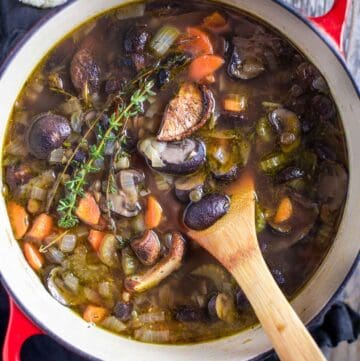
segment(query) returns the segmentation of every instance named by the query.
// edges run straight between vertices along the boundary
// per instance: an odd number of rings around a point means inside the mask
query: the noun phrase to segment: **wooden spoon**
[[[189,230],[188,235],[216,258],[234,277],[247,297],[264,329],[271,341],[280,359],[284,361],[311,361],[326,360],[304,325],[290,305],[273,278],[265,262],[258,244],[255,226],[255,194],[254,179],[250,173],[244,173],[239,180],[235,182],[227,189],[227,193],[231,198],[231,205],[227,214],[206,230],[200,231]]]

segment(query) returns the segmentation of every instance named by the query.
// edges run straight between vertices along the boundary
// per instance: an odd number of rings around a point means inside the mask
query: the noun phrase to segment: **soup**
[[[233,8],[210,2],[150,1],[119,8],[93,19],[69,35],[52,49],[30,77],[14,106],[3,151],[4,187],[3,191],[13,232],[29,264],[39,276],[53,298],[81,315],[84,320],[119,334],[144,342],[176,344],[205,341],[233,334],[255,323],[256,319],[245,296],[229,273],[213,258],[185,235],[188,228],[199,230],[209,227],[226,214],[232,202],[225,189],[245,171],[251,170],[256,180],[256,227],[261,250],[276,281],[289,298],[293,297],[317,269],[332,243],[341,217],[347,190],[348,176],[345,138],[336,106],[323,75],[289,41],[268,26]]]

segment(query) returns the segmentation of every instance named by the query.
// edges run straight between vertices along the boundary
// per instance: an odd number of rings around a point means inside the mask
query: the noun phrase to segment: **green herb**
[[[98,160],[103,160],[105,155],[105,148],[108,142],[112,142],[116,140],[114,133],[118,133],[122,127],[125,127],[128,120],[142,112],[143,106],[150,96],[156,95],[152,90],[155,83],[151,80],[139,81],[139,87],[131,96],[127,105],[122,105],[118,107],[117,111],[112,114],[109,121],[109,125],[105,133],[98,129],[98,142],[90,147],[89,154],[89,158],[86,163],[82,164],[76,163],[77,168],[72,179],[65,183],[66,196],[60,200],[57,209],[61,216],[57,224],[63,228],[72,228],[80,221],[74,214],[78,198],[84,196],[85,192],[84,188],[87,184],[87,176],[100,170],[93,164]]]

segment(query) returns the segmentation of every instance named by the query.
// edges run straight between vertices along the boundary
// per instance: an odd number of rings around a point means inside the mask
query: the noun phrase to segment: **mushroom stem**
[[[173,232],[172,237],[172,242],[171,247],[167,256],[165,257],[153,267],[142,274],[135,275],[128,277],[124,280],[124,285],[126,289],[130,292],[143,292],[147,290],[156,286],[173,272],[180,268],[185,251],[185,241],[181,234],[177,232]]]

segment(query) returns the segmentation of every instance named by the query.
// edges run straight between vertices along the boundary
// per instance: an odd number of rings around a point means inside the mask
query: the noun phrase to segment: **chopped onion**
[[[54,149],[50,154],[49,163],[52,164],[61,164],[66,160],[65,153],[65,149],[63,148],[57,148],[59,149]]]
[[[102,303],[102,300],[100,296],[97,292],[90,288],[86,287],[84,287],[84,294],[88,301],[89,300],[91,302],[96,304],[99,305]]]
[[[170,189],[172,184],[173,184],[173,177],[169,175],[161,174],[157,174],[155,175],[156,185],[157,189],[161,191],[165,191]]]
[[[127,247],[122,250],[121,256],[122,255],[121,259],[122,267],[124,274],[127,276],[134,274],[137,269],[138,265],[138,261],[133,252],[129,247]]]
[[[145,313],[138,316],[139,321],[142,323],[152,323],[161,322],[166,320],[166,315],[164,311],[159,311],[161,312],[155,312]]]
[[[114,316],[110,316],[106,318],[101,322],[101,326],[114,332],[118,332],[119,333],[125,330],[126,330],[127,326],[122,322]]]
[[[135,339],[136,339],[143,342],[158,343],[164,343],[169,341],[170,339],[170,331],[168,330],[154,330],[143,327],[136,330],[135,329],[134,335]]]
[[[135,232],[138,233],[143,233],[146,229],[146,227],[143,215],[141,214],[137,215],[132,221],[132,226]]]
[[[79,133],[81,133],[83,124],[84,124],[84,119],[81,111],[75,111],[71,116],[71,126],[74,132]]]
[[[201,200],[203,195],[203,193],[202,188],[199,188],[192,190],[189,195],[189,197],[192,202],[197,202]]]
[[[80,112],[81,110],[81,105],[80,100],[76,97],[72,97],[60,106],[62,112],[66,114],[66,115],[70,115],[76,112]]]
[[[134,175],[133,173],[129,171],[124,170],[120,172],[120,180],[121,186],[124,192],[127,196],[127,200],[129,204],[134,204],[136,203],[138,199],[138,195],[135,182]]]
[[[145,4],[143,3],[134,3],[136,4],[131,4],[124,6],[123,6],[118,10],[116,11],[116,15],[115,15],[118,20],[124,20],[126,19],[140,17],[144,15],[145,9]]]
[[[180,31],[176,28],[172,26],[166,25],[161,28],[158,31],[153,38],[150,43],[150,47],[157,55],[162,56],[167,52],[176,40],[180,34]]]
[[[76,235],[72,234],[66,234],[62,239],[59,246],[60,250],[66,253],[72,252],[75,248],[77,239]]]
[[[130,167],[130,161],[128,157],[126,156],[122,156],[124,157],[120,157],[116,163],[114,165],[116,170],[122,169],[126,169]]]
[[[47,191],[45,189],[35,186],[33,186],[31,190],[30,198],[33,199],[41,201],[43,201],[45,200],[47,195]]]
[[[98,291],[100,295],[106,298],[111,298],[113,295],[112,290],[112,286],[110,282],[104,281],[105,282],[101,282],[98,287]]]
[[[79,279],[70,272],[69,272],[63,277],[64,283],[68,289],[74,293],[78,293],[79,287]]]
[[[50,247],[46,253],[45,254],[45,255],[49,262],[56,264],[61,264],[64,259],[65,256],[64,255],[58,248],[54,247]]]

